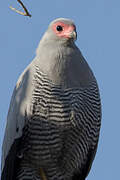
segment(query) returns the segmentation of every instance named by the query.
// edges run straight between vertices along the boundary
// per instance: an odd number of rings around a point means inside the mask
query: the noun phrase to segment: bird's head
[[[50,41],[52,40],[64,42],[69,41],[73,42],[74,41],[78,38],[77,37],[76,27],[73,21],[69,19],[64,18],[61,18],[57,19],[51,22],[49,26],[48,25],[48,29],[43,37],[45,41],[46,40],[50,40]]]
[[[56,19],[50,23],[47,30],[40,41],[39,45],[36,51],[37,55],[41,54],[45,49],[45,52],[47,47],[47,53],[48,51],[50,52],[54,50],[56,50],[57,47],[63,47],[63,43],[66,47],[66,45],[73,45],[75,40],[77,39],[77,36],[76,27],[73,21],[69,19],[63,18],[60,18]]]
[[[61,19],[57,19],[52,22],[49,27],[51,30],[52,31],[53,31],[54,36],[59,39],[70,40],[68,39],[76,40],[77,36],[76,29],[76,27],[73,21],[68,19],[60,18]]]

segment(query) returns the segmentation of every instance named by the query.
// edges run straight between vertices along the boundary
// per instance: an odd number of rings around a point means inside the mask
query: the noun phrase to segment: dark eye
[[[57,32],[58,31],[62,31],[63,29],[63,27],[59,25],[56,27]]]

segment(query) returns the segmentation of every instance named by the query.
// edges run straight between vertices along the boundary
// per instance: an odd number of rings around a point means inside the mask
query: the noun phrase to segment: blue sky
[[[87,180],[104,180],[108,179],[111,180],[120,178],[119,172],[120,166],[119,162],[120,158],[120,144],[118,139],[119,137],[120,122],[119,118],[120,106],[120,0],[81,0],[77,1],[63,0],[59,1],[55,0],[50,1],[28,0],[23,1],[32,14],[32,18],[25,17],[15,13],[9,9],[9,4],[19,9],[19,6],[16,0],[3,0],[0,5],[0,156],[1,154],[1,148],[8,109],[14,86],[19,76],[24,69],[31,61],[35,55],[35,52],[40,39],[47,28],[48,24],[54,19],[60,17],[66,17],[74,20],[77,27],[78,37],[77,44],[93,71],[97,79],[100,90],[102,102],[102,123],[100,139],[97,154]]]

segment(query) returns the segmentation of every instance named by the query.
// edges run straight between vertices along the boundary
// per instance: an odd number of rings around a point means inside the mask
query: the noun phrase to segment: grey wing
[[[17,163],[16,157],[17,151],[19,147],[19,142],[22,135],[22,131],[25,124],[26,123],[25,120],[28,119],[31,114],[31,108],[32,87],[33,87],[32,83],[32,79],[34,71],[34,69],[29,65],[22,74],[18,80],[12,96],[9,110],[7,118],[7,122],[5,132],[2,148],[2,158],[1,162],[2,162],[1,170],[2,174],[1,176],[1,180],[14,180],[16,163]]]

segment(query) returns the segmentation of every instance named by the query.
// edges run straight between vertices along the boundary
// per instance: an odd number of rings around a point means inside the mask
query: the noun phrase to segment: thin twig
[[[11,9],[19,14],[26,16],[32,17],[31,16],[31,14],[30,14],[25,6],[21,1],[22,0],[17,0],[23,8],[25,12],[22,12],[18,10],[17,9],[12,7],[11,5],[10,7]]]

